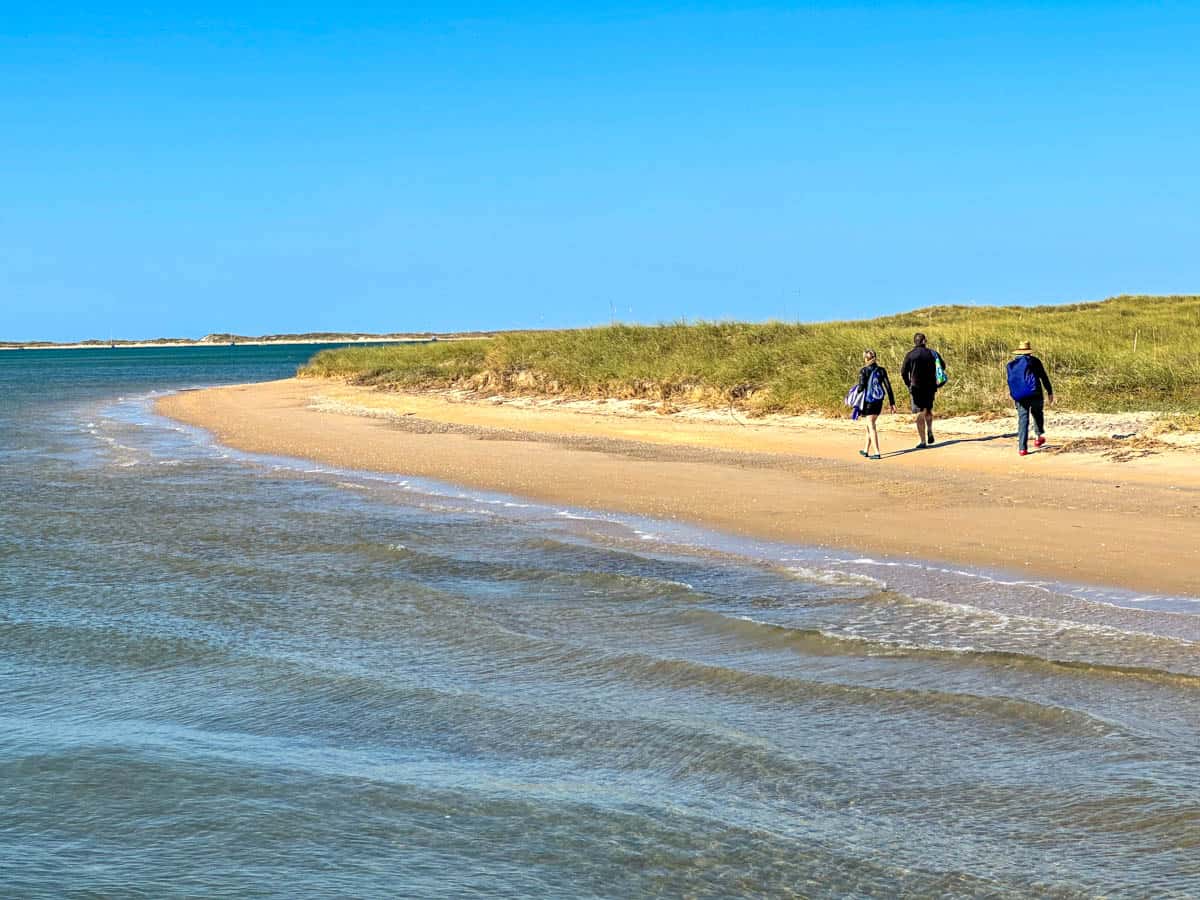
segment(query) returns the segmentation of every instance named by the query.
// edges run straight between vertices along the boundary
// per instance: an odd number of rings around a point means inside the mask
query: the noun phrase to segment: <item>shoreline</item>
[[[1040,452],[1018,459],[1009,421],[941,421],[938,447],[914,453],[908,415],[881,419],[885,459],[871,464],[857,457],[862,428],[854,423],[803,417],[747,423],[727,414],[662,415],[627,403],[481,399],[446,392],[388,393],[317,379],[289,380],[182,392],[158,400],[157,412],[212,432],[218,441],[244,451],[305,458],[335,466],[430,478],[554,503],[682,521],[743,537],[971,566],[1066,582],[1180,596],[1200,596],[1200,567],[1186,564],[1196,553],[1188,524],[1200,517],[1200,475],[1194,443],[1144,445],[1115,443],[1126,461],[1116,462],[1099,436],[1112,422],[1085,416],[1075,427],[1077,451]],[[1052,441],[1057,413],[1049,414]]]

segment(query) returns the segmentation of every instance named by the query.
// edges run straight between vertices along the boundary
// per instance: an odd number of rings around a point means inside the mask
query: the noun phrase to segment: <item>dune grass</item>
[[[1194,413],[1200,410],[1200,296],[1151,297],[1123,296],[1096,303],[1033,307],[934,307],[874,320],[809,324],[679,323],[650,326],[617,325],[575,330],[501,333],[490,339],[401,346],[348,347],[321,352],[302,368],[300,375],[333,377],[389,388],[458,387],[493,393],[520,393],[572,397],[640,398],[665,404],[734,405],[750,414],[818,412],[843,413],[842,398],[858,373],[863,348],[874,348],[906,402],[898,371],[916,330],[924,331],[946,360],[951,380],[938,394],[939,413],[978,413],[1010,407],[1003,371],[1014,345],[1027,338],[1047,366],[1062,407],[1082,411],[1145,410]]]

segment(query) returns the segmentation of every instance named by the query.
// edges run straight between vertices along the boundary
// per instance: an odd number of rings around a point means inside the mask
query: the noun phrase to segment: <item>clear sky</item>
[[[0,340],[326,330],[454,330],[696,318],[819,319],[867,316],[932,304],[1058,302],[1120,293],[1200,292],[1200,3],[575,4],[560,2],[361,4],[189,3],[83,4],[6,4],[0,20]]]

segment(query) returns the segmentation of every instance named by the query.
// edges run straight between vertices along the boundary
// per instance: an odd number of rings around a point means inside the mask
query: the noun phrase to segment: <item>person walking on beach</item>
[[[1046,403],[1054,404],[1053,388],[1041,360],[1032,353],[1030,341],[1025,340],[1013,351],[1014,357],[1007,365],[1007,378],[1009,389],[1018,413],[1018,448],[1020,457],[1028,455],[1029,422],[1032,415],[1036,435],[1034,447],[1041,447],[1045,443],[1044,432],[1044,407]]]
[[[934,399],[938,387],[937,378],[937,356],[926,345],[926,334],[917,332],[914,336],[914,346],[904,359],[901,372],[902,379],[909,389],[912,397],[911,409],[916,415],[916,425],[920,442],[916,449],[922,449],[934,443],[932,428]]]
[[[895,403],[893,391],[886,369],[878,365],[875,350],[867,349],[863,353],[864,366],[860,371],[858,389],[861,397],[860,416],[865,419],[866,441],[864,449],[859,451],[861,455],[869,459],[880,460],[881,454],[877,429],[877,419],[882,412],[883,402],[885,393],[890,412],[895,414]]]

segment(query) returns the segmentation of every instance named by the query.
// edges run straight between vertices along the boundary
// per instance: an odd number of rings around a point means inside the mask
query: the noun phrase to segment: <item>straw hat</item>
[[[1027,340],[1025,340],[1020,343],[1016,349],[1012,351],[1014,355],[1027,355],[1032,353],[1031,343]]]

